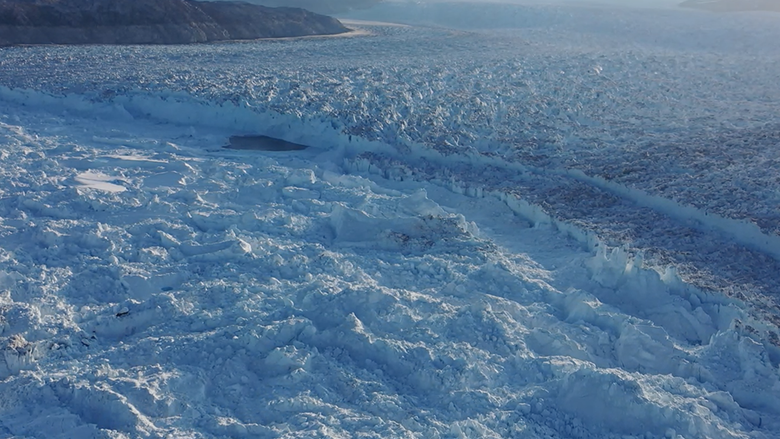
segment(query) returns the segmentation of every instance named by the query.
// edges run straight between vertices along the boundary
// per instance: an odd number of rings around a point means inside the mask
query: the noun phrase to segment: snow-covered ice
[[[499,30],[380,25],[359,21],[368,37],[250,42],[180,47],[19,47],[0,53],[0,437],[46,438],[499,437],[538,438],[771,438],[780,435],[780,398],[777,287],[779,283],[777,181],[778,48],[769,44],[780,32],[765,15],[713,16],[693,11],[617,11],[606,29],[588,21],[600,11],[570,6],[502,6],[554,22]],[[301,151],[226,150],[232,135],[268,135],[310,147]]]

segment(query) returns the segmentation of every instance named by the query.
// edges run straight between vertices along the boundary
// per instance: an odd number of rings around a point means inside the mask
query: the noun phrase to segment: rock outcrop
[[[190,0],[0,0],[0,46],[27,44],[174,44],[197,43],[236,39],[248,39],[336,34],[348,31],[338,20],[301,9],[289,8],[272,8],[240,2],[201,2]]]

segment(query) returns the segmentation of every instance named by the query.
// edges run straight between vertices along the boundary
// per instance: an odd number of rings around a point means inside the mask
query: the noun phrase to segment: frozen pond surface
[[[427,5],[405,20],[413,26],[361,25],[370,36],[171,47],[18,47],[0,52],[0,437],[415,437],[772,438],[780,434],[776,287],[780,281],[780,83],[780,29],[773,15],[713,15],[690,11],[604,10],[567,7],[449,6],[450,17]],[[391,18],[402,13],[390,6],[356,18]]]

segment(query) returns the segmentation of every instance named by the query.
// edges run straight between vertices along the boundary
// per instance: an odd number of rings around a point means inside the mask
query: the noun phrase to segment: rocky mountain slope
[[[335,14],[358,9],[366,9],[379,3],[383,0],[244,0],[251,3],[272,7],[296,7],[305,9],[324,14]]]
[[[250,39],[270,37],[287,37],[343,33],[348,31],[338,20],[301,9],[287,8],[271,8],[239,2],[222,2],[216,3],[185,0],[0,0],[0,46],[24,44],[173,44],[198,43],[234,39]]]

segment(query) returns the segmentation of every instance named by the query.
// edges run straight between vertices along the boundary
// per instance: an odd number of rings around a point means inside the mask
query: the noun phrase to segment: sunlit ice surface
[[[645,438],[776,437],[778,433],[777,321],[778,249],[778,84],[780,27],[766,14],[717,15],[693,11],[612,9],[572,6],[447,6],[451,14],[383,8],[354,14],[368,36],[177,46],[16,47],[0,51],[0,395],[0,435],[11,437],[586,437]],[[407,26],[366,24],[395,17]],[[251,147],[263,143],[305,148]]]

